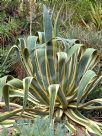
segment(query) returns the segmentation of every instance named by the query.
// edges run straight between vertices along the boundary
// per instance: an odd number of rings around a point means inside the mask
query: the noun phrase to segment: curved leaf
[[[94,71],[88,70],[84,75],[81,80],[79,84],[77,96],[77,103],[78,105],[81,99],[83,94],[85,93],[86,89],[86,88],[88,85],[92,80],[92,79],[96,77],[96,73]]]
[[[57,95],[59,88],[59,84],[53,84],[48,87],[48,88],[50,100],[50,114],[49,112],[50,116],[50,119],[52,119],[54,111],[55,103]]]

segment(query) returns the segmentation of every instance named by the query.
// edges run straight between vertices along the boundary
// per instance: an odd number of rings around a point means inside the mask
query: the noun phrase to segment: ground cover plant
[[[43,18],[44,32],[39,32],[38,36],[30,36],[26,39],[20,37],[18,46],[13,46],[10,51],[9,54],[14,50],[16,50],[24,66],[27,73],[27,77],[22,80],[20,80],[11,76],[6,76],[1,79],[0,88],[2,93],[1,97],[3,97],[5,101],[6,106],[9,111],[1,114],[0,119],[1,124],[3,127],[3,124],[9,126],[11,122],[15,121],[16,118],[20,116],[25,117],[29,119],[33,119],[35,115],[45,116],[49,116],[52,125],[54,121],[64,121],[66,127],[67,127],[71,134],[76,134],[75,123],[80,124],[83,130],[85,135],[91,135],[91,133],[101,136],[102,134],[102,124],[98,122],[89,119],[82,115],[81,112],[83,110],[87,110],[102,109],[102,98],[93,99],[87,102],[85,101],[89,94],[95,89],[102,79],[102,75],[98,75],[94,70],[95,66],[99,63],[99,55],[98,51],[92,48],[85,48],[84,45],[78,43],[78,40],[72,39],[66,39],[62,37],[59,37],[58,32],[58,20],[59,12],[56,19],[53,24],[51,20],[51,15],[49,14],[48,9],[44,6]],[[10,103],[9,98],[12,97],[19,97],[23,98],[23,106],[18,104]],[[32,108],[28,108],[26,105],[29,100],[32,104]],[[1,106],[5,106],[3,102],[0,102]],[[15,109],[11,107],[17,107]],[[10,110],[10,106],[12,110]],[[12,119],[11,121],[8,119]]]
[[[6,136],[10,134],[12,134],[12,136],[62,136],[66,135],[66,131],[68,133],[66,129],[62,127],[64,126],[61,124],[57,124],[56,129],[56,130],[50,125],[50,121],[49,118],[42,118],[38,117],[33,121],[35,122],[24,120],[22,121],[20,120],[13,124],[13,128],[14,127],[10,132],[9,129],[4,128],[1,134],[0,135],[1,136]],[[70,136],[70,134],[67,134],[67,136]]]

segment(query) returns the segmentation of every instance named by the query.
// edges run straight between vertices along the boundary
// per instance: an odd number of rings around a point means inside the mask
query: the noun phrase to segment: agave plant
[[[101,83],[102,76],[97,75],[93,70],[99,61],[99,55],[96,49],[90,48],[86,49],[82,44],[75,44],[76,40],[71,40],[58,37],[57,32],[57,22],[56,20],[54,28],[51,22],[51,17],[48,12],[47,8],[44,5],[44,12],[43,16],[44,20],[44,32],[39,35],[38,37],[34,36],[30,36],[26,39],[20,39],[18,46],[13,46],[10,51],[10,52],[14,49],[16,49],[19,55],[24,66],[28,76],[23,79],[22,81],[11,76],[7,76],[0,79],[1,83],[0,84],[0,88],[2,92],[6,105],[9,111],[0,115],[0,121],[2,125],[4,124],[8,125],[12,122],[8,119],[14,119],[17,117],[25,117],[29,119],[33,119],[36,115],[45,116],[50,116],[51,122],[58,120],[63,120],[66,126],[72,134],[76,134],[76,130],[74,126],[74,123],[81,125],[87,136],[91,133],[97,134],[98,136],[102,136],[102,124],[91,120],[82,115],[81,112],[83,110],[87,110],[102,109],[102,98],[91,100],[87,102],[85,101],[87,97],[97,86],[100,81]],[[19,97],[23,98],[23,106],[15,104],[10,102],[10,97]],[[31,102],[33,106],[32,108],[27,108],[27,101]],[[10,110],[11,105],[12,106],[17,108],[14,110]],[[2,101],[0,104],[3,106],[4,104]]]

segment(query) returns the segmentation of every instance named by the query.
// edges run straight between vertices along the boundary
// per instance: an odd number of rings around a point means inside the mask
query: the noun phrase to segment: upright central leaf
[[[52,23],[48,10],[46,6],[44,6],[43,19],[44,28],[45,38],[45,42],[47,42],[51,40],[52,38]]]

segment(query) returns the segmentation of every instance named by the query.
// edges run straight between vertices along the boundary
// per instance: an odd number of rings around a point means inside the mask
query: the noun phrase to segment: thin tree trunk
[[[30,10],[30,35],[32,35],[32,24],[33,24],[32,20],[33,14],[33,10],[35,13],[35,4],[36,0],[29,0]]]

